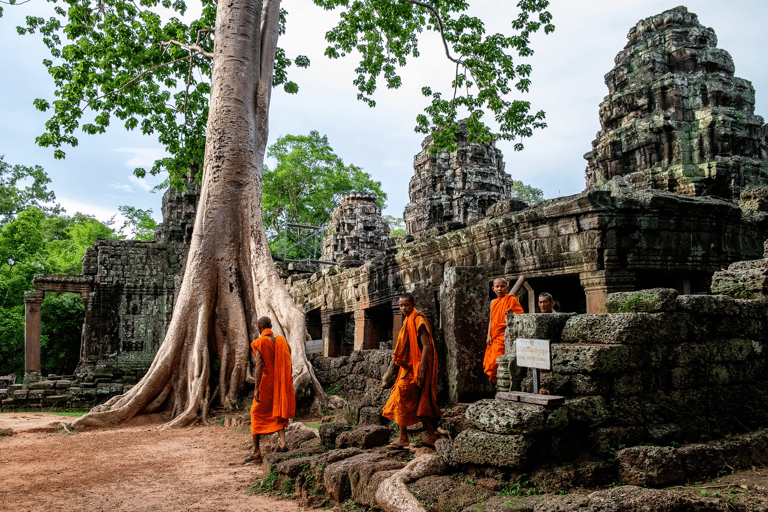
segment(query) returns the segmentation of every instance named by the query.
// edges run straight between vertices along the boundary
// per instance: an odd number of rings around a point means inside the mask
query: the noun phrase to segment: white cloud
[[[387,160],[381,163],[381,167],[387,168],[391,168],[400,167],[404,165],[401,161],[397,160]]]
[[[124,184],[126,185],[120,184],[114,184],[110,183],[109,186],[110,188],[124,192],[128,193],[132,193],[133,191],[132,187],[130,185]]]
[[[151,168],[155,161],[168,155],[163,148],[139,148],[125,147],[123,148],[116,148],[114,151],[122,153],[127,153],[131,156],[125,162],[126,167],[134,168],[138,167]]]
[[[149,181],[145,178],[139,178],[133,175],[128,177],[131,182],[137,185],[146,191],[151,191],[154,185],[149,183]]]

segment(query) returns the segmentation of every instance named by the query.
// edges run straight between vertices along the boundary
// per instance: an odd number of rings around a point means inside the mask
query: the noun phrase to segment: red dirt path
[[[72,435],[50,432],[59,421],[72,422],[72,418],[37,413],[21,414],[0,414],[0,428],[12,428],[18,434],[0,439],[0,511],[136,511],[244,511],[292,512],[303,510],[291,501],[245,493],[252,479],[263,475],[261,467],[241,464],[248,452],[251,434],[242,428],[226,428],[222,426],[201,426],[182,429],[158,430],[163,418],[139,418],[130,425],[116,429],[91,431]]]

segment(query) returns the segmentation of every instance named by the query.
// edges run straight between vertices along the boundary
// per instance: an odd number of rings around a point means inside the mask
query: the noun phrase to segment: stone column
[[[323,355],[327,357],[336,357],[336,336],[333,327],[330,311],[322,307],[321,312],[322,335],[323,343]]]
[[[537,301],[536,292],[535,294],[534,290],[527,281],[523,285],[527,292],[528,298],[528,313],[536,313]]]
[[[487,270],[481,267],[449,267],[444,270],[443,282],[439,291],[440,315],[446,351],[445,369],[439,368],[440,375],[447,375],[448,398],[450,403],[468,402],[493,395],[493,386],[483,371],[482,361],[486,346],[486,338],[490,312],[488,296],[488,280]]]
[[[354,311],[355,330],[354,335],[354,350],[360,350],[378,348],[378,344],[374,347],[375,334],[372,321],[366,316],[366,310],[360,309]]]
[[[585,290],[587,306],[587,313],[598,313],[605,312],[605,302],[608,294],[617,292],[632,291],[635,289],[635,276],[634,272],[624,271],[604,271],[586,272],[579,274],[580,281]]]
[[[25,370],[24,383],[35,382],[41,380],[40,353],[41,323],[41,304],[45,296],[45,291],[34,290],[25,292],[24,296],[25,310]]]
[[[392,305],[393,318],[392,339],[392,349],[394,349],[401,329],[404,321],[404,317],[399,307],[399,303]]]

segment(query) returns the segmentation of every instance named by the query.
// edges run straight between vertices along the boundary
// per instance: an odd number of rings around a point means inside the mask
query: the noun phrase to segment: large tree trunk
[[[304,346],[306,332],[303,314],[295,306],[272,261],[263,224],[261,204],[262,167],[268,135],[268,114],[278,33],[280,0],[234,0],[218,4],[210,105],[201,195],[183,281],[168,332],[149,370],[142,380],[126,394],[114,398],[75,422],[75,427],[117,424],[141,413],[172,410],[174,418],[168,426],[186,426],[200,419],[207,420],[209,407],[217,399],[227,409],[231,408],[247,380],[253,381],[250,368],[250,341],[257,336],[256,321],[258,316],[269,316],[273,321],[273,329],[288,339],[292,350],[294,385],[297,390],[311,384],[319,397],[322,390],[307,359]]]

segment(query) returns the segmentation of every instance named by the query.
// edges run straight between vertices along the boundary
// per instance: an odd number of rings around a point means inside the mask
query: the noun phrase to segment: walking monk
[[[393,357],[394,361],[399,367],[397,379],[391,391],[390,396],[383,409],[383,416],[396,422],[399,427],[398,441],[390,444],[387,448],[399,450],[406,448],[410,443],[406,428],[421,421],[426,431],[426,437],[414,446],[434,448],[436,437],[434,420],[443,415],[437,405],[437,357],[429,325],[425,316],[415,308],[415,302],[412,294],[408,293],[402,295],[399,301],[399,307],[404,316],[404,322],[397,339]]]
[[[286,339],[281,336],[276,336],[271,329],[271,318],[261,316],[256,323],[260,337],[250,345],[256,359],[254,375],[255,383],[254,400],[251,409],[251,431],[253,438],[252,452],[245,462],[261,462],[262,458],[259,444],[261,435],[279,432],[279,441],[277,451],[288,451],[285,436],[285,428],[289,423],[289,419],[295,415],[295,399],[291,367],[291,351]]]
[[[489,327],[486,341],[487,345],[483,362],[484,371],[495,385],[497,381],[497,364],[496,359],[505,353],[505,346],[504,342],[506,326],[506,315],[510,310],[515,314],[522,314],[524,311],[515,295],[508,295],[510,288],[506,279],[501,278],[494,279],[493,290],[498,297],[491,302],[491,310]]]

